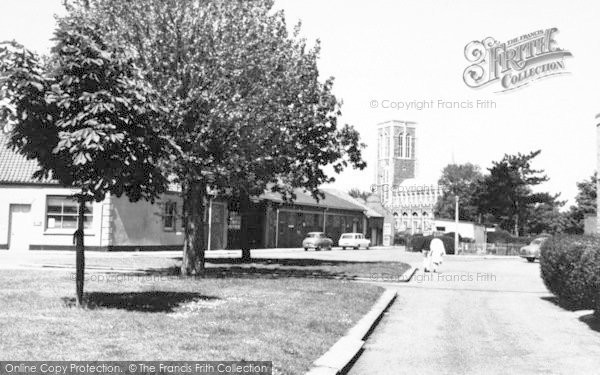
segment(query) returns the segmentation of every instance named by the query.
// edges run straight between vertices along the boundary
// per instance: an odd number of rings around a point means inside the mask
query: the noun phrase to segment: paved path
[[[419,270],[408,284],[386,284],[398,291],[399,296],[368,341],[365,350],[349,374],[508,374],[600,374],[600,332],[594,331],[578,318],[583,315],[589,316],[590,312],[567,312],[548,300],[549,294],[541,281],[539,263],[531,264],[519,259],[468,259],[448,256],[440,274],[425,275]]]

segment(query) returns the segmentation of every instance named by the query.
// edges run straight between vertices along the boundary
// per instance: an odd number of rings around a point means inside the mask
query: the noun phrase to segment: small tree
[[[371,194],[370,192],[366,191],[361,191],[361,190],[357,188],[353,188],[348,191],[348,193],[349,195],[354,198],[359,198],[366,201]]]
[[[38,56],[15,43],[3,43],[0,48],[0,90],[4,97],[2,112],[11,126],[10,145],[27,158],[37,160],[40,168],[34,177],[55,179],[65,187],[76,187],[80,191],[75,197],[79,203],[78,225],[76,233],[76,292],[78,305],[82,305],[84,270],[84,227],[83,218],[86,202],[103,200],[107,194],[126,195],[132,201],[143,199],[153,201],[167,186],[159,161],[168,154],[167,140],[160,136],[158,126],[161,115],[155,92],[145,83],[127,50],[105,41],[96,24],[81,22],[77,15],[61,19],[55,34],[55,43],[48,64],[42,64]]]
[[[459,212],[460,220],[474,221],[478,221],[478,208],[476,204],[476,194],[483,178],[482,174],[479,167],[470,163],[464,164],[448,164],[442,171],[438,184],[447,188],[439,198],[435,208],[435,217],[455,220],[455,197],[459,195],[460,201],[460,208]]]

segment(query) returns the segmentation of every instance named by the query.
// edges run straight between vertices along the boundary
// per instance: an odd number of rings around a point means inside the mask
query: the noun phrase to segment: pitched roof
[[[350,202],[363,208],[367,217],[384,217],[384,216],[372,208],[366,205],[366,204],[351,196],[347,193],[339,190],[327,188],[325,191],[334,195],[340,198]]]
[[[34,160],[28,160],[23,156],[8,148],[8,144],[9,136],[0,130],[0,183],[43,184],[56,184],[57,182],[50,179],[45,179],[41,180],[33,178],[33,173],[40,169],[38,163]]]
[[[326,191],[321,190],[325,195],[325,197],[317,202],[310,194],[299,189],[295,189],[296,198],[292,204],[309,206],[321,208],[330,208],[365,212],[363,207],[357,204],[338,197]],[[284,200],[282,199],[280,194],[267,191],[258,198],[278,203],[284,203]]]

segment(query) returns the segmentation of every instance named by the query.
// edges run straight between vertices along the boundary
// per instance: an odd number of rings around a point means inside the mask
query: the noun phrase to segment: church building
[[[438,199],[442,194],[442,189],[438,186],[436,181],[426,181],[418,177],[418,164],[417,152],[418,148],[417,127],[415,122],[392,120],[378,124],[377,128],[378,134],[376,172],[376,180],[377,190],[382,204],[391,215],[388,223],[384,224],[384,242],[386,235],[392,240],[394,234],[401,232],[413,234],[419,233],[428,234],[434,232],[434,208]]]

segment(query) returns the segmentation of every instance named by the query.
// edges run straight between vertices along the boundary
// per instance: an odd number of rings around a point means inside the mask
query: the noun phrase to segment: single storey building
[[[7,148],[8,135],[0,133],[0,250],[20,251],[35,250],[74,250],[73,234],[77,227],[77,202],[70,198],[77,190],[63,187],[53,180],[38,181],[31,176],[39,168],[35,161],[26,159]],[[183,232],[181,216],[182,200],[176,187],[172,187],[153,204],[143,201],[132,203],[125,197],[108,196],[101,202],[88,203],[84,220],[86,249],[100,251],[180,250],[183,244]],[[323,199],[316,201],[307,193],[296,190],[297,199],[292,203],[283,201],[278,194],[266,193],[253,200],[249,235],[252,248],[300,247],[303,237],[310,231],[323,231],[336,242],[343,232],[361,232],[368,236],[367,227],[366,207],[328,192]],[[210,209],[206,210],[205,241],[210,237],[210,249],[240,249],[240,215],[226,201],[210,201]]]

